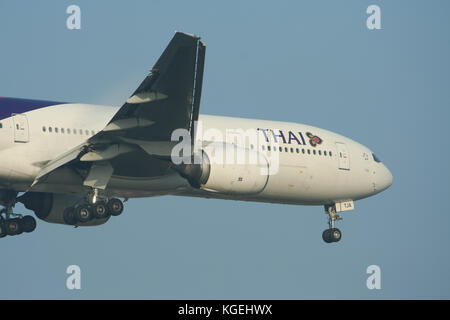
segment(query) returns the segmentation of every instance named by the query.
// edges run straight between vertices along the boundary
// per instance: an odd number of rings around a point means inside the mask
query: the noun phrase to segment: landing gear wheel
[[[331,229],[327,229],[323,231],[322,237],[324,241],[324,242],[329,243],[331,243],[332,242],[331,237]]]
[[[18,235],[22,233],[22,231],[21,224],[19,219],[10,219],[5,222],[5,227],[7,235]]]
[[[98,202],[93,205],[92,204],[92,209],[94,217],[97,219],[104,219],[108,217],[109,217],[110,213],[106,205],[103,201],[98,201]]]
[[[329,228],[323,232],[322,236],[323,240],[327,243],[339,242],[342,238],[342,234],[340,230],[336,228],[335,227],[335,222],[343,219],[342,218],[337,212],[336,207],[333,203],[333,205],[326,205],[325,208],[325,213],[329,216],[328,221]]]
[[[332,228],[334,229],[331,229],[331,238],[333,242],[339,242],[341,240],[342,236],[342,234],[340,230],[336,228]]]
[[[29,215],[22,217],[21,221],[20,221],[23,232],[29,233],[34,231],[36,227],[36,220],[31,216]]]
[[[77,221],[83,223],[89,222],[93,218],[93,214],[91,209],[89,205],[85,204],[81,204],[77,206],[76,206],[74,210],[74,215]]]
[[[2,238],[6,236],[7,234],[5,226],[3,222],[4,221],[0,221],[0,238]]]
[[[2,205],[3,207],[0,211],[0,239],[8,235],[12,236],[21,234],[24,232],[29,233],[34,231],[36,227],[36,221],[34,217],[29,215],[25,216],[15,213],[13,209],[15,205],[19,202],[23,202],[25,206],[28,210],[29,208],[27,201],[30,200],[29,196],[26,202],[28,192],[18,198],[18,192],[12,191],[10,190],[5,192],[7,193],[2,192]]]
[[[75,212],[74,207],[69,207],[65,209],[63,213],[63,219],[66,224],[71,225],[76,225],[77,221],[77,219],[75,216]]]
[[[124,206],[123,205],[122,201],[116,198],[113,198],[108,201],[107,205],[109,213],[113,216],[117,216],[121,214],[123,211]]]
[[[336,228],[330,228],[332,229],[327,229],[323,232],[322,236],[323,240],[327,243],[339,242],[341,240],[342,236],[342,234],[340,230]]]

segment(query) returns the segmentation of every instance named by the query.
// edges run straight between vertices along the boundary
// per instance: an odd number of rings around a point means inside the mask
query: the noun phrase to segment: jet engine
[[[246,195],[257,194],[263,191],[268,181],[268,176],[269,164],[267,158],[262,154],[257,151],[237,146],[233,144],[221,143],[211,143],[193,157],[190,164],[181,164],[178,169],[181,175],[186,178],[193,187],[212,192]]]
[[[68,210],[73,210],[73,207],[83,199],[81,195],[73,195],[50,193],[29,192],[20,198],[20,202],[22,202],[26,208],[32,210],[36,215],[40,219],[50,223],[71,225],[64,216],[64,213]],[[109,217],[102,219],[94,219],[88,222],[82,223],[77,223],[78,226],[95,226],[103,224],[108,221]]]

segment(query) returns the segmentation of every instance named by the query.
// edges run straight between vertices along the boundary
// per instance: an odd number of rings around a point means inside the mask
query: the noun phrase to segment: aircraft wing
[[[138,88],[115,115],[100,135],[110,137],[119,136],[123,138],[150,141],[169,141],[173,130],[180,128],[191,129],[193,121],[198,119],[203,74],[205,51],[205,45],[195,36],[177,32],[151,71]]]
[[[93,136],[84,144],[66,152],[42,167],[32,186],[40,182],[45,176],[63,166],[68,165],[79,167],[78,163],[83,163],[82,168],[86,168],[86,163],[108,162],[114,172],[121,171],[120,167],[125,165],[133,171],[127,173],[137,177],[162,174],[168,170],[169,164],[154,163],[153,167],[161,168],[158,172],[148,172],[145,167],[151,166],[151,161],[161,161],[148,156],[168,156],[174,143],[170,141],[172,132],[176,129],[181,128],[188,129],[193,139],[194,131],[194,122],[198,120],[203,76],[205,53],[205,46],[198,36],[177,32],[148,75],[133,94],[122,106],[102,131]]]

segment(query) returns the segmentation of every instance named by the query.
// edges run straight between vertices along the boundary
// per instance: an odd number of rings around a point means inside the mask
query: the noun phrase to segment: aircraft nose
[[[377,181],[376,186],[379,191],[381,191],[385,190],[391,186],[393,182],[393,178],[392,174],[387,167],[383,165],[382,169],[380,170],[379,171],[377,175]]]

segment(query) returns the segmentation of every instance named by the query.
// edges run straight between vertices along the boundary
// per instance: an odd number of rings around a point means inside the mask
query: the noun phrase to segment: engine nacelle
[[[263,191],[268,181],[269,175],[268,176],[269,164],[267,158],[262,154],[257,151],[239,147],[233,144],[217,143],[211,143],[202,150],[200,155],[195,156],[193,164],[182,165],[181,170],[181,174],[189,181],[192,186],[208,191],[229,194],[257,194]]]
[[[73,195],[49,193],[30,192],[25,194],[20,201],[23,203],[26,208],[32,210],[38,218],[50,223],[63,224],[68,224],[64,219],[64,211],[78,203],[83,199],[80,195]],[[95,226],[103,224],[109,219],[109,217],[105,219],[95,219],[85,223],[77,223],[77,226]]]

